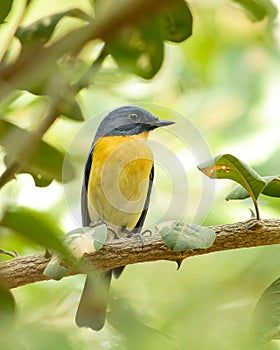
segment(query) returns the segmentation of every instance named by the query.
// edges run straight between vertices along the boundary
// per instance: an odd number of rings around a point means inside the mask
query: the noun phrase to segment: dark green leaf
[[[190,10],[189,6],[185,0],[173,0],[165,3],[167,4],[161,8],[159,14],[161,24],[163,39],[169,41],[178,43],[183,41],[190,37],[192,33],[192,14]]]
[[[202,249],[210,247],[214,243],[216,236],[215,232],[211,229],[207,227],[200,226],[192,224],[177,223],[176,221],[168,221],[163,223],[162,223],[156,227],[157,230],[168,247],[173,251],[178,250],[198,249]]]
[[[73,9],[65,11],[43,18],[37,21],[28,26],[24,27],[19,27],[16,33],[17,38],[20,40],[23,45],[28,45],[28,46],[32,45],[45,44],[49,40],[55,29],[60,20],[65,17],[68,16],[83,19],[81,20],[91,21],[92,19],[82,11],[78,9]]]
[[[7,286],[4,280],[0,277],[0,329],[2,325],[3,326],[9,326],[11,321],[13,321],[15,314],[15,301],[13,296],[11,292]]]
[[[0,225],[8,228],[19,233],[20,234],[45,248],[57,250],[68,257],[68,252],[59,237],[63,235],[63,232],[60,227],[55,224],[54,220],[45,213],[38,212],[34,210],[28,208],[22,207],[18,207],[14,208],[8,208],[0,222]]]
[[[0,24],[3,23],[3,22],[8,15],[12,7],[13,1],[14,0],[1,0],[0,11]]]
[[[23,173],[28,173],[32,176],[36,186],[39,187],[46,187],[50,185],[52,183],[53,179],[52,177],[48,178],[43,176],[39,173],[37,172],[33,172],[31,168],[24,170],[24,169],[20,172]]]
[[[198,169],[211,178],[224,179],[230,179],[237,182],[244,187],[253,199],[257,199],[257,198],[265,186],[265,182],[263,178],[248,165],[232,155],[228,154],[223,154],[225,155],[220,155],[199,165]]]
[[[128,72],[135,74],[146,79],[151,79],[158,71],[162,65],[164,52],[164,46],[162,38],[159,34],[160,30],[158,21],[154,20],[155,21],[146,21],[138,25],[125,27],[111,40],[106,43],[108,51],[113,57],[122,70]]]
[[[279,175],[275,175],[277,176],[264,176],[263,178],[266,184],[264,188],[261,193],[267,196],[274,197],[280,197],[280,180]],[[249,193],[245,190],[245,188],[240,185],[236,185],[232,190],[225,198],[226,200],[245,199],[250,197]]]
[[[266,185],[262,192],[265,195],[273,197],[280,197],[280,179],[279,175],[275,176],[268,176],[264,177],[265,181],[266,181]]]
[[[256,22],[262,20],[266,17],[271,21],[275,19],[277,16],[277,9],[273,2],[269,0],[231,0],[233,1],[241,6],[244,10],[247,15],[251,20]]]
[[[36,184],[42,185],[46,185],[54,179],[60,182],[68,182],[74,178],[74,171],[72,165],[66,160],[64,154],[44,141],[39,141],[38,145],[30,159],[28,164],[23,164],[23,171],[31,174],[34,178]],[[3,146],[8,155],[8,159],[6,159],[6,163],[9,163],[10,159],[14,159],[19,154],[29,138],[32,137],[29,132],[5,120],[0,120],[0,145]],[[62,168],[63,170],[63,177],[62,174]],[[17,160],[21,161],[22,159]]]
[[[252,320],[253,331],[256,336],[259,340],[265,341],[269,341],[272,339],[280,339],[280,278],[278,278],[264,291],[256,305],[253,315]]]

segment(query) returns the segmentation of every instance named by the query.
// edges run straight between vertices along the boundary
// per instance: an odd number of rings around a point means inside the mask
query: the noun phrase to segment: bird
[[[141,231],[147,214],[154,177],[154,163],[152,151],[147,142],[149,132],[157,128],[175,124],[169,120],[161,120],[145,109],[135,106],[123,106],[109,112],[101,122],[96,132],[85,164],[81,195],[81,201],[82,223],[84,227],[92,225],[101,221],[106,224],[108,229],[113,230],[118,236],[130,232],[132,236],[138,236],[143,243]],[[113,269],[91,275],[87,275],[85,284],[75,318],[76,324],[80,327],[90,328],[97,331],[104,327],[110,284],[112,275],[118,279],[125,266],[121,266]]]

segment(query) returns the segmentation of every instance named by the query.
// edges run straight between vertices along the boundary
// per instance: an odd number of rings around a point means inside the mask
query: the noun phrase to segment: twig
[[[124,1],[114,2],[114,7],[104,15],[96,19],[91,23],[81,28],[71,31],[48,47],[44,47],[38,46],[28,54],[23,56],[12,65],[0,69],[0,81],[8,82],[16,86],[25,86],[27,77],[29,82],[37,83],[39,78],[42,78],[42,70],[45,77],[48,76],[56,60],[66,54],[77,53],[84,47],[86,43],[96,39],[100,39],[105,40],[118,34],[121,28],[132,23],[134,24],[138,22],[155,12],[161,7],[165,5],[165,1],[159,0],[150,1],[150,0],[129,0]],[[2,99],[8,94],[9,90],[3,83],[0,92],[0,99]]]
[[[120,266],[144,262],[150,262],[160,260],[179,261],[194,256],[206,254],[219,251],[268,245],[280,244],[280,219],[269,219],[259,221],[255,219],[251,219],[247,221],[224,225],[210,227],[216,232],[217,238],[213,245],[207,249],[202,249],[182,251],[171,251],[164,243],[159,235],[155,235],[151,237],[145,237],[143,248],[140,240],[133,238],[116,240],[112,243],[108,244],[93,254],[88,255],[83,258],[83,262],[87,264],[94,270],[102,271],[114,268]],[[41,254],[31,256],[17,257],[12,260],[0,263],[0,275],[6,280],[8,287],[13,288],[35,282],[42,281],[48,279],[42,274],[45,268],[50,259]],[[72,274],[78,274],[78,271],[72,271]]]

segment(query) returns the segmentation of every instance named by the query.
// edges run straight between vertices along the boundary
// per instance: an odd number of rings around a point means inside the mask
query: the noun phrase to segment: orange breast
[[[152,153],[147,143],[148,132],[131,136],[107,136],[99,139],[96,144],[94,149],[88,187],[88,204],[90,217],[93,222],[101,218],[107,222],[113,228],[125,227],[132,230],[136,225],[142,213],[146,199],[149,186],[149,178],[153,163],[153,158]]]

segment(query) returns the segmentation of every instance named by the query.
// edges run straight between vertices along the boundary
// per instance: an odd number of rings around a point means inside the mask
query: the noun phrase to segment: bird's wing
[[[147,193],[147,195],[145,203],[144,208],[140,217],[133,231],[136,232],[141,232],[147,213],[149,204],[152,187],[153,183],[154,175],[154,164],[151,169],[150,175],[149,178],[149,185]]]
[[[82,187],[81,198],[81,206],[82,218],[82,222],[83,226],[89,226],[91,222],[88,209],[88,201],[87,196],[88,182],[91,168],[93,151],[94,151],[94,148],[92,148],[87,158],[84,170],[84,175]]]

